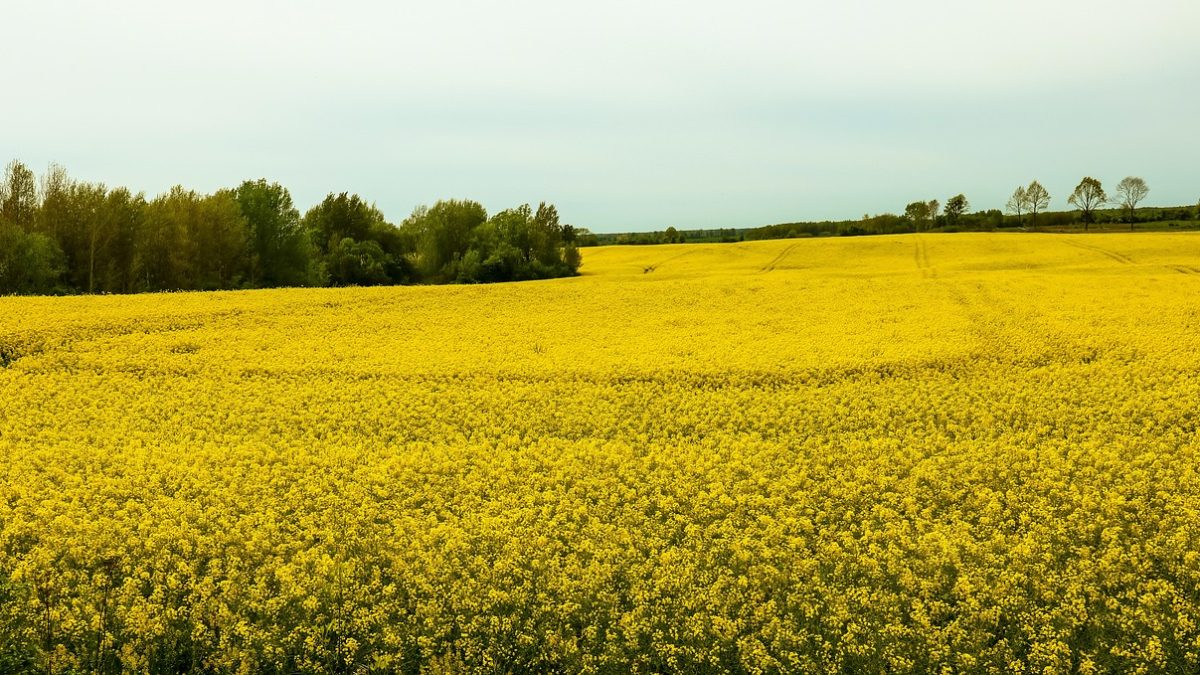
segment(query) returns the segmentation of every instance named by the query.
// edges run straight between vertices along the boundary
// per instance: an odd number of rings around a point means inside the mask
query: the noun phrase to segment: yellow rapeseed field
[[[1199,672],[1200,643],[1200,235],[957,234],[586,249],[581,278],[499,285],[295,290],[0,300],[0,672],[750,672]]]

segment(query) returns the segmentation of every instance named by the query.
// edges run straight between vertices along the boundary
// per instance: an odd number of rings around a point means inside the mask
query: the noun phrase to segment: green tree
[[[6,166],[3,181],[0,185],[0,219],[27,231],[34,229],[39,205],[36,178],[32,171],[19,161],[13,160]]]
[[[479,238],[474,231],[488,220],[487,213],[483,206],[474,201],[456,200],[443,200],[428,208],[419,208],[400,226],[414,244],[421,273],[430,281],[453,281],[458,277],[457,262]]]
[[[907,205],[905,209],[905,215],[912,223],[915,230],[919,232],[927,228],[926,224],[930,216],[930,202],[918,201]]]
[[[961,193],[948,199],[946,203],[944,213],[948,225],[953,226],[957,225],[960,219],[968,210],[970,206],[965,196]]]
[[[110,190],[103,205],[101,218],[107,223],[103,227],[112,234],[107,246],[105,261],[98,290],[127,293],[137,290],[139,257],[137,248],[143,232],[143,223],[146,200],[142,193],[133,194],[126,187]]]
[[[41,204],[38,211],[37,230],[57,240],[59,235],[58,229],[60,224],[66,222],[69,218],[71,180],[64,167],[51,163],[40,181]]]
[[[941,209],[941,205],[939,201],[935,199],[928,201],[928,218],[930,223],[930,227],[934,227],[937,226],[937,222]]]
[[[1050,200],[1050,195],[1042,185],[1035,179],[1025,190],[1025,202],[1027,210],[1031,216],[1031,225],[1036,228],[1036,220],[1038,213],[1044,210],[1049,206]]]
[[[1149,189],[1145,181],[1139,177],[1130,176],[1122,179],[1118,184],[1115,192],[1118,202],[1122,207],[1126,214],[1130,230],[1134,230],[1135,211],[1138,203],[1148,195]]]
[[[66,258],[68,283],[77,290],[90,293],[96,290],[97,261],[107,257],[107,248],[114,235],[110,221],[104,217],[104,206],[109,190],[102,184],[70,181],[61,195],[55,195],[50,207],[55,209],[53,226]]]
[[[141,282],[145,290],[213,290],[239,287],[246,271],[246,223],[232,191],[224,190],[212,195],[204,195],[176,186],[167,193],[157,197],[147,205],[139,256],[141,260]]]
[[[0,221],[0,294],[15,293],[46,293],[56,289],[64,267],[63,255],[56,242],[46,235],[35,232],[26,232],[16,225]]]
[[[303,224],[320,253],[326,255],[348,237],[356,241],[368,240],[376,227],[384,222],[383,214],[356,194],[343,193],[335,194],[331,193],[320,203],[312,208],[304,215]]]
[[[357,241],[347,236],[336,244],[330,253],[328,267],[331,281],[334,285],[345,286],[351,285],[366,286],[388,284],[390,280],[387,270],[389,260],[387,255],[376,241]]]
[[[1092,177],[1084,177],[1068,199],[1068,203],[1076,207],[1081,213],[1081,220],[1084,224],[1085,232],[1090,223],[1094,222],[1094,213],[1096,208],[1108,201],[1107,196],[1100,182]]]
[[[188,252],[193,261],[193,268],[196,274],[191,287],[206,290],[230,289],[240,287],[247,275],[248,261],[247,225],[233,191],[225,189],[210,195],[197,197],[187,222],[189,248]]]
[[[302,226],[299,212],[295,207],[289,191],[278,183],[268,183],[266,179],[246,180],[233,192],[242,214],[246,219],[248,234],[248,251],[247,270],[249,284],[255,287],[298,286],[313,285],[313,276],[314,250],[307,231]]]

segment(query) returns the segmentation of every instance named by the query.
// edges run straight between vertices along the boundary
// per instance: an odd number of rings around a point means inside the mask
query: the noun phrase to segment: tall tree
[[[1084,177],[1068,199],[1068,203],[1074,206],[1081,211],[1081,218],[1086,232],[1090,223],[1093,222],[1095,209],[1106,202],[1108,198],[1100,182],[1092,177]]]
[[[1018,228],[1022,223],[1022,217],[1028,206],[1028,200],[1025,186],[1018,186],[1010,197],[1006,205],[1006,211],[1017,216],[1018,220]]]
[[[342,239],[349,237],[357,241],[369,240],[372,229],[384,220],[381,212],[356,194],[343,193],[335,194],[331,193],[320,203],[310,209],[303,218],[303,224],[310,233],[313,242],[322,254],[327,254],[333,249],[339,246]]]
[[[464,256],[474,241],[491,241],[489,237],[480,238],[474,231],[488,221],[487,212],[480,203],[467,200],[442,200],[430,208],[419,208],[403,223],[401,228],[416,247],[421,272],[430,280],[452,280],[459,277],[455,262]]]
[[[103,227],[112,234],[107,247],[107,257],[98,289],[108,292],[130,293],[136,290],[139,260],[137,254],[137,247],[143,232],[142,226],[146,201],[142,193],[133,194],[126,187],[111,189],[102,208]]]
[[[957,224],[960,217],[966,213],[970,206],[968,201],[964,195],[960,193],[948,199],[945,206],[944,212],[947,224],[953,226]]]
[[[13,160],[6,166],[3,181],[0,185],[0,219],[29,232],[34,229],[39,204],[35,174],[21,162]]]
[[[928,216],[931,228],[937,226],[937,222],[941,209],[941,204],[937,199],[933,199],[928,202]]]
[[[311,284],[312,246],[307,233],[301,225],[300,215],[288,190],[277,183],[269,183],[264,179],[244,181],[233,193],[247,223],[249,252],[248,269],[250,286],[298,286]]]
[[[1050,195],[1042,185],[1035,179],[1025,190],[1026,205],[1031,217],[1031,225],[1036,228],[1036,218],[1038,213],[1044,210],[1049,206],[1050,200]]]
[[[52,216],[55,220],[54,228],[66,258],[68,271],[67,282],[77,290],[90,293],[96,290],[97,261],[107,256],[107,248],[113,236],[111,222],[104,218],[104,206],[109,190],[101,184],[72,181],[66,184],[66,188],[61,196],[47,202],[54,211]]]
[[[1131,230],[1133,231],[1135,211],[1138,203],[1148,195],[1149,189],[1145,181],[1139,177],[1129,176],[1122,179],[1118,184],[1115,192],[1117,200],[1126,212],[1128,222]]]
[[[37,228],[41,232],[55,239],[59,236],[58,227],[69,219],[68,213],[70,200],[69,195],[72,182],[64,167],[52,163],[40,180],[40,194],[41,200]]]

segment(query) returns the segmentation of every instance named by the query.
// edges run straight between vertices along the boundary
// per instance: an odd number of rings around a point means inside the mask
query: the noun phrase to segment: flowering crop
[[[587,249],[581,278],[482,286],[286,290],[75,298],[0,298],[0,671],[87,672],[885,672],[1200,671],[1200,237],[1183,234],[1077,235],[960,234]]]

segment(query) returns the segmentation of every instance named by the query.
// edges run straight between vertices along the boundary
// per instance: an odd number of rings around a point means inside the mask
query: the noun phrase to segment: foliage
[[[574,275],[582,262],[577,246],[594,235],[559,223],[556,207],[543,203],[535,213],[524,205],[523,220],[502,231],[484,228],[487,213],[475,202],[440,202],[431,209],[418,209],[402,229],[390,224],[379,209],[354,193],[331,193],[301,217],[286,187],[262,179],[245,181],[235,189],[203,194],[178,186],[148,201],[143,194],[72,179],[61,166],[51,165],[39,183],[25,165],[13,160],[6,168],[0,187],[0,225],[5,246],[0,251],[0,294],[63,292],[107,293],[276,287],[502,281]]]
[[[290,192],[278,183],[269,183],[264,179],[244,181],[233,193],[246,222],[250,252],[248,267],[249,285],[271,287],[321,285],[313,276],[315,254],[311,240],[301,224],[299,211],[294,207]]]
[[[0,221],[0,292],[27,293],[47,293],[57,289],[64,267],[63,254],[54,241],[41,233],[27,233],[15,226]]]
[[[0,299],[0,339],[14,348],[0,379],[0,651],[16,672],[592,672],[991,672],[1197,672],[1200,668],[1200,455],[1195,402],[1200,400],[1200,338],[1195,330],[1200,243],[1195,234],[1122,234],[1082,237],[1011,233],[901,236],[592,249],[584,277],[521,285],[272,290],[242,293]]]
[[[482,206],[474,201],[440,201],[431,208],[417,209],[401,226],[402,235],[416,242],[417,266],[428,279],[465,283],[492,282],[549,278],[574,275],[582,261],[574,242],[577,233],[570,225],[561,225],[555,206],[543,203],[535,211],[528,205],[502,211],[489,218]]]
[[[1086,230],[1088,225],[1094,221],[1095,209],[1106,202],[1108,198],[1100,182],[1096,179],[1089,177],[1084,177],[1076,187],[1068,199],[1068,203],[1081,211],[1081,218]]]
[[[1131,231],[1133,229],[1134,215],[1138,203],[1148,195],[1149,189],[1145,181],[1139,177],[1128,176],[1118,183],[1116,190],[1117,201],[1125,210]]]
[[[960,193],[948,199],[945,208],[945,217],[947,224],[952,227],[958,225],[960,218],[969,211],[970,205],[965,195]]]

